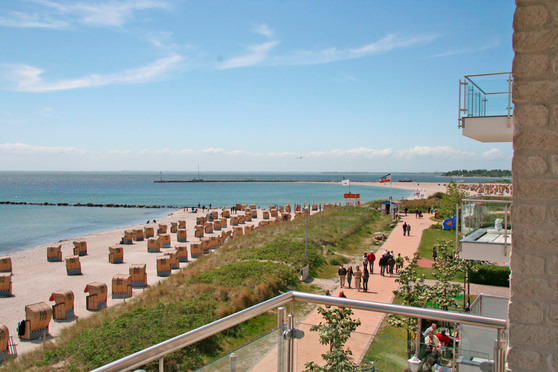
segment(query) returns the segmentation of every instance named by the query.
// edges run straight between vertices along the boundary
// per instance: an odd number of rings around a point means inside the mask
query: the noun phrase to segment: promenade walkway
[[[352,288],[339,288],[332,292],[332,296],[338,296],[340,290],[343,290],[347,298],[387,303],[391,303],[394,297],[393,291],[399,287],[395,280],[397,276],[381,276],[378,264],[379,257],[387,250],[392,251],[396,257],[400,252],[402,256],[412,257],[419,247],[423,231],[435,223],[430,219],[431,215],[424,214],[423,218],[415,218],[414,214],[403,217],[384,243],[376,252],[377,259],[374,268],[374,274],[370,276],[368,288],[368,292],[354,290],[354,283],[350,284]],[[304,338],[296,341],[295,364],[295,371],[304,371],[306,361],[315,361],[320,363],[322,354],[326,351],[326,346],[320,345],[318,332],[310,332],[310,326],[319,324],[322,319],[320,314],[315,309],[298,324],[297,328],[304,331]],[[359,318],[362,323],[351,336],[346,345],[353,353],[354,360],[359,361],[363,357],[379,328],[384,318],[385,314],[358,310],[354,310],[354,318]],[[264,370],[270,372],[275,370],[276,350],[261,360],[253,370]],[[411,236],[403,236],[402,226],[404,221],[411,226]],[[353,268],[357,265],[362,265],[362,252],[351,264]]]

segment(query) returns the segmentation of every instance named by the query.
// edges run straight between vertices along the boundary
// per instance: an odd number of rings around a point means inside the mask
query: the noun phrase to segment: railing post
[[[287,348],[287,372],[294,372],[294,337],[288,337]],[[292,314],[288,314],[288,329],[290,332],[294,332],[294,318]]]
[[[504,226],[504,243],[505,241],[504,250],[504,255],[507,256],[508,256],[508,228],[507,230],[508,224],[508,205],[506,202],[505,207]]]
[[[159,360],[159,372],[164,372],[164,359],[162,356]]]
[[[236,365],[237,355],[235,353],[231,353],[229,357],[230,359],[230,372],[236,372]]]
[[[421,326],[422,320],[421,318],[417,318],[417,330],[415,344],[415,349],[416,347],[415,353],[415,355],[418,359],[419,357],[420,352],[421,332]]]
[[[286,307],[278,307],[278,314],[277,324],[279,332],[278,333],[278,344],[277,367],[277,372],[285,372],[285,343],[283,335],[285,330]]]
[[[459,95],[458,120],[458,129],[461,128],[461,111],[462,113],[461,105],[462,87],[462,83],[460,79],[459,82]]]
[[[512,78],[511,74],[509,75],[508,76],[508,105],[507,109],[508,113],[508,124],[507,122],[508,129],[511,125],[511,114],[512,94]]]
[[[498,329],[497,334],[497,338],[495,342],[494,354],[495,368],[495,372],[505,372],[506,370],[505,364],[506,343],[503,337],[503,330]]]

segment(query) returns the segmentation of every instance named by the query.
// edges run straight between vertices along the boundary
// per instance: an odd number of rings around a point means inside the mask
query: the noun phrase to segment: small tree
[[[401,300],[403,305],[421,307],[425,306],[428,296],[428,287],[425,283],[424,275],[418,275],[418,254],[415,254],[412,260],[405,256],[405,260],[407,263],[403,269],[399,270],[400,277],[395,281],[400,283],[399,288],[392,293]],[[412,340],[417,327],[416,318],[402,316],[390,314],[388,317],[388,321],[392,326],[405,328],[407,335],[407,352],[409,358],[413,353],[414,344]]]
[[[351,309],[346,309],[334,307],[330,308],[323,308],[319,307],[318,312],[325,318],[325,323],[321,322],[317,325],[313,325],[310,330],[319,332],[320,344],[325,345],[329,345],[329,349],[326,353],[322,354],[322,358],[327,362],[324,366],[320,366],[314,362],[308,362],[305,366],[305,371],[314,372],[323,372],[327,371],[332,372],[354,372],[358,371],[358,367],[351,359],[352,352],[349,348],[345,349],[344,345],[352,333],[362,322],[358,319],[351,319],[353,313]]]
[[[456,205],[461,204],[461,201],[469,195],[465,190],[460,189],[456,183],[452,180],[447,186],[446,191],[440,203],[440,211],[441,215],[445,218],[449,218],[455,214]]]
[[[467,265],[464,260],[459,259],[450,253],[450,242],[443,240],[438,240],[435,246],[438,253],[437,258],[433,263],[433,270],[432,274],[437,281],[429,287],[427,296],[429,301],[436,302],[442,310],[447,310],[451,307],[458,307],[459,305],[455,297],[463,291],[462,286],[451,282],[455,277],[457,273],[465,270]]]

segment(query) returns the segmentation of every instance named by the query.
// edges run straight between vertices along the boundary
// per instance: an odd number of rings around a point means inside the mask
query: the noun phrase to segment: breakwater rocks
[[[44,203],[36,202],[24,202],[4,201],[0,201],[0,205],[25,205],[48,206],[54,206],[77,207],[92,207],[115,208],[166,208],[170,209],[189,208],[193,208],[190,206],[176,206],[154,205],[140,205],[118,204],[113,204],[79,203],[58,203],[42,202]]]

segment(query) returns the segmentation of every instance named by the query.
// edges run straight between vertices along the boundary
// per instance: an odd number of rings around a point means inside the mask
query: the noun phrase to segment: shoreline
[[[130,264],[146,264],[148,286],[152,286],[168,277],[157,277],[156,258],[173,249],[176,244],[185,244],[189,247],[191,242],[199,242],[199,238],[194,238],[194,229],[197,217],[204,216],[211,211],[221,211],[220,207],[194,213],[181,208],[173,211],[157,221],[100,231],[45,244],[8,254],[12,262],[12,297],[0,297],[0,312],[1,324],[6,325],[17,346],[18,354],[22,354],[37,348],[43,343],[43,339],[31,340],[20,340],[17,336],[17,323],[25,318],[25,305],[43,302],[51,306],[55,303],[48,300],[52,292],[60,290],[71,290],[74,294],[74,311],[76,319],[59,321],[50,320],[48,340],[52,340],[65,328],[77,321],[92,315],[95,311],[86,310],[86,294],[84,290],[88,283],[101,282],[106,283],[108,291],[107,308],[133,299],[135,295],[144,291],[144,288],[133,288],[133,296],[129,299],[112,298],[112,278],[118,274],[128,274]],[[160,252],[150,254],[147,250],[147,238],[143,241],[134,241],[132,245],[123,245],[119,244],[125,230],[142,229],[147,226],[157,229],[159,224],[166,224],[170,232],[170,223],[180,220],[186,220],[187,243],[178,243],[176,233],[171,233],[171,248],[161,248]],[[64,258],[73,255],[73,241],[87,241],[87,255],[80,257],[82,275],[67,276]],[[108,262],[109,247],[117,245],[124,248],[124,264],[112,264]],[[61,245],[63,262],[47,262],[46,248],[51,245]],[[263,209],[258,210],[258,219],[248,222],[243,226],[256,225],[263,220]],[[187,266],[192,260],[190,248],[188,248],[188,262],[180,262],[177,271]],[[220,230],[204,236],[220,236]],[[222,230],[232,230],[232,226]]]

